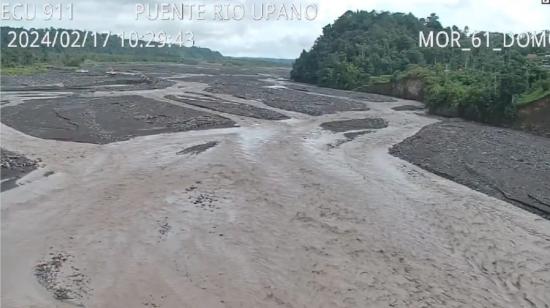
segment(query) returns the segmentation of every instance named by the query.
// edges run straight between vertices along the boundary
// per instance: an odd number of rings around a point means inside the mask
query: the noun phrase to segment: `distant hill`
[[[315,42],[310,51],[303,51],[295,63],[292,72],[292,78],[298,81],[314,83],[330,87],[345,88],[352,88],[367,80],[369,76],[391,74],[395,71],[405,69],[407,65],[412,63],[420,64],[429,63],[435,61],[435,55],[423,51],[417,47],[419,31],[438,30],[443,29],[436,16],[432,16],[428,21],[418,19],[412,14],[360,11],[356,12],[348,11],[331,24],[324,26],[322,34]]]
[[[549,47],[503,48],[499,53],[492,48],[502,48],[503,34],[491,33],[490,48],[485,47],[485,38],[480,48],[472,48],[472,33],[466,28],[444,27],[435,13],[426,18],[418,18],[411,14],[370,11],[348,11],[331,24],[324,27],[322,33],[308,52],[304,50],[294,64],[290,77],[297,81],[311,83],[327,87],[371,91],[375,89],[386,94],[398,96],[408,91],[402,91],[406,80],[413,79],[418,87],[414,92],[418,94],[415,98],[423,100],[434,114],[439,112],[485,122],[498,123],[514,120],[516,106],[522,94],[547,89],[550,82],[549,72],[543,66],[543,57],[534,55],[549,54]],[[426,33],[430,31],[456,32],[460,34],[461,48],[471,48],[469,52],[458,48],[436,48],[419,47],[419,32]]]
[[[30,29],[7,27],[1,27],[1,50],[2,56],[1,63],[3,67],[25,66],[40,63],[55,63],[65,65],[77,65],[86,59],[100,61],[147,61],[170,62],[203,61],[217,61],[223,59],[223,55],[217,51],[213,51],[207,48],[171,46],[155,47],[160,45],[152,43],[150,48],[131,47],[127,39],[123,47],[120,36],[111,35],[105,47],[102,46],[106,37],[105,33],[97,38],[98,43],[94,47],[92,32],[87,32],[87,43],[82,47],[62,47],[58,36],[56,46],[47,47],[46,44],[52,44],[54,33],[60,33],[64,31],[71,33],[71,44],[76,41],[76,45],[81,45],[86,35],[86,31],[64,29]],[[22,43],[28,45],[35,43],[38,47],[21,47],[19,40],[22,30],[28,33],[35,30],[38,34],[38,40],[34,41],[36,35],[30,35],[27,43],[26,34],[22,35]],[[17,47],[7,47],[13,39],[13,35],[7,35],[11,30],[16,32],[16,41],[12,44]],[[47,41],[42,41],[49,30],[50,35]],[[139,41],[138,46],[148,44],[144,41]]]

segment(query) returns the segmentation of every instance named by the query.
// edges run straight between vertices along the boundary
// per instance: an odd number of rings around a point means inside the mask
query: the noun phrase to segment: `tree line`
[[[112,34],[107,41],[107,45],[103,46],[107,34],[93,34],[100,37],[96,40],[100,43],[94,45],[89,38],[88,44],[77,44],[83,47],[71,47],[63,46],[59,42],[55,45],[48,46],[41,42],[47,32],[54,33],[66,32],[70,33],[77,32],[81,42],[85,35],[86,31],[51,28],[47,29],[30,29],[7,27],[0,27],[1,63],[3,68],[26,66],[38,64],[53,64],[69,66],[79,66],[84,60],[107,61],[146,61],[169,62],[181,62],[202,60],[209,61],[221,60],[223,57],[220,53],[207,48],[178,46],[151,47],[147,48],[137,47],[132,48],[127,40],[123,46],[120,36]],[[7,35],[11,31],[15,31],[17,39],[23,31],[29,33],[36,30],[38,39],[37,47],[20,46],[18,40],[10,46],[14,35]],[[139,46],[151,43],[144,41],[138,41]],[[88,38],[92,36],[92,32],[88,32]],[[48,40],[52,41],[51,34]],[[28,39],[32,41],[34,37]]]
[[[521,48],[517,46],[506,48],[502,48],[502,34],[494,33],[490,36],[490,49],[483,45],[472,49],[472,34],[467,27],[460,29],[456,26],[443,27],[435,13],[425,18],[418,18],[411,14],[370,11],[348,11],[333,23],[324,27],[322,33],[308,52],[304,50],[294,64],[290,77],[296,81],[316,84],[325,87],[354,90],[368,90],[374,83],[385,82],[395,83],[407,78],[417,78],[423,82],[424,101],[432,111],[443,109],[454,109],[458,115],[474,120],[491,123],[502,123],[514,120],[517,105],[532,92],[547,94],[550,83],[550,74],[544,64],[550,54],[549,47],[533,47]],[[444,31],[450,34],[452,30],[459,34],[461,47],[470,47],[472,51],[466,52],[458,48],[419,47],[419,32]],[[498,52],[492,49],[501,47],[502,51]]]

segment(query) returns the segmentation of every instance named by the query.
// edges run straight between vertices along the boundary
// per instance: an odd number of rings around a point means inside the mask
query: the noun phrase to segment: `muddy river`
[[[110,89],[64,93],[12,91],[3,94],[3,110],[22,119],[30,113],[35,120],[1,125],[2,147],[38,161],[39,167],[17,180],[19,186],[2,192],[2,307],[254,307],[547,307],[550,302],[550,222],[532,213],[433,174],[389,154],[388,149],[436,121],[415,108],[391,109],[400,106],[421,106],[419,102],[353,95],[340,91],[328,95],[326,90],[294,90],[293,84],[276,76],[214,72],[217,83],[209,84],[205,74],[165,74],[166,87],[138,88],[127,92]],[[36,97],[45,95],[54,100],[58,117],[41,118],[33,107],[45,108]],[[222,89],[239,78],[254,80],[241,97]],[[181,124],[191,115],[204,120],[206,116],[217,121],[212,127],[190,127]],[[74,104],[85,104],[85,98],[102,101],[109,109],[98,112],[92,105],[71,109]],[[132,95],[144,98],[130,100],[131,106],[114,98]],[[121,116],[124,130],[107,126]],[[193,112],[174,111],[166,106],[179,106]],[[115,115],[109,121],[91,118],[110,114]],[[152,102],[162,103],[158,108],[138,106]],[[223,102],[230,102],[230,108],[224,113]],[[80,140],[71,140],[71,129]],[[284,97],[296,98],[295,106]],[[76,103],[68,98],[79,95]]]

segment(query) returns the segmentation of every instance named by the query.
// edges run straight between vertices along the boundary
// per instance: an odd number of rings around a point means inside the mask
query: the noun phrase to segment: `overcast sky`
[[[486,30],[506,32],[520,32],[550,29],[550,5],[542,5],[540,0],[355,0],[208,0],[144,1],[122,0],[74,0],[74,21],[45,21],[39,16],[33,21],[16,22],[3,20],[3,24],[30,27],[53,27],[75,28],[96,31],[133,31],[144,32],[149,31],[175,33],[181,30],[193,32],[197,45],[219,51],[225,55],[286,58],[296,58],[303,49],[309,49],[321,32],[323,26],[332,22],[347,10],[385,10],[395,12],[412,13],[418,17],[425,17],[434,12],[438,14],[443,25],[456,25],[462,28],[467,25],[473,30]],[[188,15],[185,21],[148,21],[142,13],[140,20],[136,21],[136,3],[152,3],[155,9],[154,3],[187,4],[204,4],[206,13],[205,20],[198,20],[197,15],[190,21]],[[263,5],[274,4],[279,8],[290,8],[292,4],[305,9],[308,5],[318,5],[318,15],[314,20],[288,21],[284,19],[267,21],[252,20]],[[247,10],[243,19],[239,21],[213,21],[214,4],[230,4],[232,8],[241,2]],[[42,10],[43,0],[18,1],[23,4],[38,4],[38,10]],[[49,2],[70,2],[66,0],[46,1]],[[12,5],[18,2],[8,1]],[[252,12],[252,8],[256,9],[256,14]],[[267,14],[262,15],[267,19]]]

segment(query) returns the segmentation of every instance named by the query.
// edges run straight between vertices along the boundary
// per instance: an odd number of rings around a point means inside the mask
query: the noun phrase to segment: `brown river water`
[[[371,110],[312,116],[282,110],[291,120],[271,121],[222,114],[238,123],[241,127],[153,135],[102,145],[36,139],[2,124],[2,146],[41,160],[43,166],[18,181],[23,185],[2,193],[2,307],[254,307],[550,307],[550,222],[514,206],[434,175],[388,154],[388,148],[436,121],[415,111],[397,112],[390,107],[419,103],[401,100],[389,103],[365,102]],[[338,143],[344,136],[320,128],[323,122],[364,117],[383,117],[390,126],[358,136],[353,141]],[[181,81],[166,89],[134,91],[136,95],[167,101],[163,96],[187,90],[201,93],[206,85]],[[214,141],[201,153],[175,154],[189,147]],[[96,96],[117,94],[97,92]],[[258,102],[246,102],[267,108]],[[55,172],[44,178],[45,171]],[[212,94],[223,99],[228,95]]]

